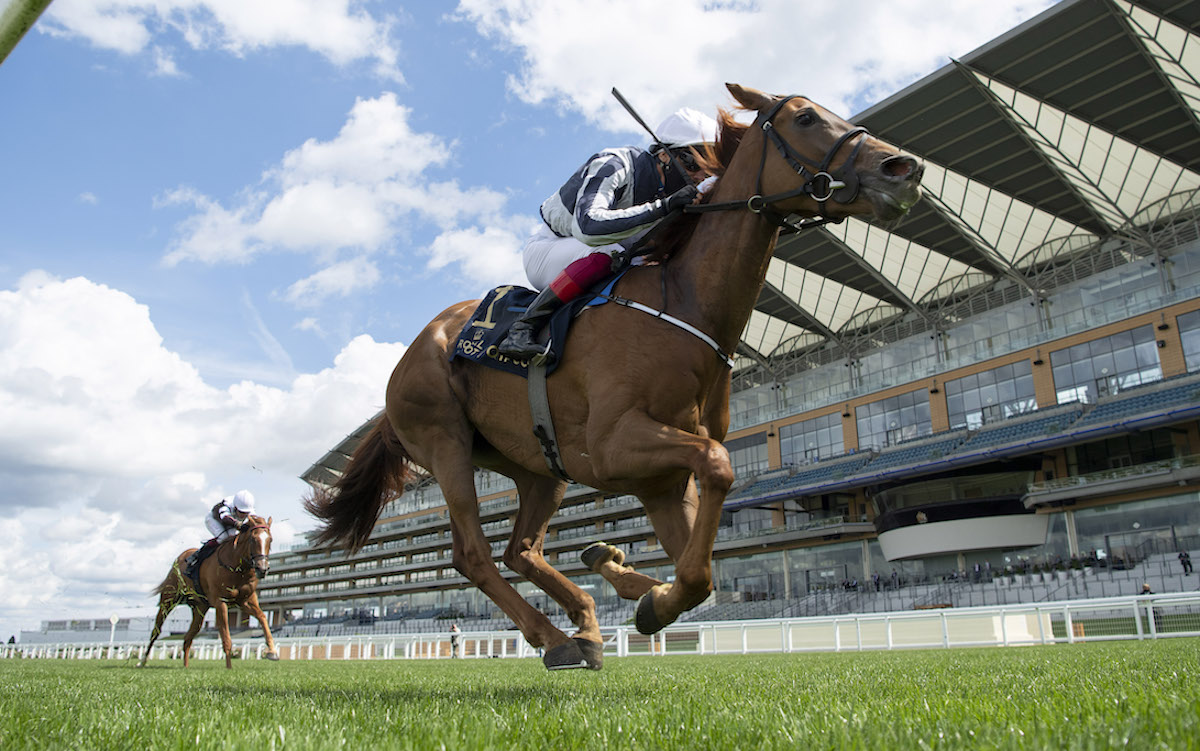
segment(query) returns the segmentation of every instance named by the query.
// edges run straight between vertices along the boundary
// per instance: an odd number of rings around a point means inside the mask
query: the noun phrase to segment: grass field
[[[546,672],[537,659],[362,662],[239,662],[228,672],[221,661],[196,662],[185,672],[179,662],[155,662],[140,671],[130,663],[47,660],[0,660],[0,749],[523,749],[738,749],[916,749],[921,748],[1200,749],[1200,639],[1176,639],[997,649],[709,657],[686,656],[607,658],[604,671]]]

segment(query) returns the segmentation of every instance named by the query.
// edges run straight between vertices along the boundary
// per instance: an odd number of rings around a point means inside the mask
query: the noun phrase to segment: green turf
[[[1173,639],[994,649],[707,657],[686,656],[607,658],[604,671],[546,672],[537,659],[493,660],[278,662],[237,661],[229,672],[217,661],[195,662],[186,672],[177,661],[152,662],[148,669],[100,661],[0,660],[0,749],[18,749],[538,749],[738,749],[862,749],[979,748],[1082,749],[1135,748],[1187,749],[1200,747],[1200,639]]]

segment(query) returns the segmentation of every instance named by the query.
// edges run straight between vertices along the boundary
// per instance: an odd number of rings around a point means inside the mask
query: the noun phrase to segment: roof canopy
[[[804,347],[833,345],[850,353],[855,343],[868,341],[855,330],[863,321],[875,326],[886,311],[935,325],[950,296],[986,292],[999,282],[1035,293],[1044,264],[1029,265],[1049,248],[1068,251],[1115,236],[1151,242],[1140,229],[1148,207],[1170,196],[1200,189],[1200,4],[1178,0],[1067,0],[957,61],[951,63],[850,120],[926,161],[925,198],[891,231],[855,220],[781,238],[756,310],[744,332],[737,370],[761,368]]]

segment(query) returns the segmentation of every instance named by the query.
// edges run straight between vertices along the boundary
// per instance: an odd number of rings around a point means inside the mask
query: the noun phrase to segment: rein
[[[757,214],[762,214],[786,231],[794,232],[830,223],[840,223],[843,219],[822,218],[796,224],[774,209],[774,204],[784,200],[806,194],[818,203],[822,216],[826,210],[826,201],[833,200],[842,203],[850,203],[858,196],[859,180],[853,165],[856,157],[869,133],[864,127],[854,127],[842,134],[819,163],[807,159],[786,141],[773,126],[773,119],[785,104],[797,95],[781,98],[771,109],[757,117],[752,127],[759,127],[764,134],[759,171],[756,180],[755,194],[747,199],[687,206],[682,209],[686,213],[704,213],[716,211],[745,209]],[[784,160],[802,179],[801,185],[794,189],[766,196],[762,196],[762,183],[769,143],[773,144]],[[833,160],[846,144],[853,138],[858,139],[842,166],[834,171],[829,168]]]

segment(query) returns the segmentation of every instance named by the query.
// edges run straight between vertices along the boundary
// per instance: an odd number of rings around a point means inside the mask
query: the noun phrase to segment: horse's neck
[[[222,546],[227,548],[226,553],[232,560],[224,563],[231,567],[236,568],[245,557],[244,545],[239,545],[239,541],[243,535],[238,534],[226,541]]]
[[[672,260],[669,278],[678,291],[683,308],[688,311],[690,322],[711,334],[726,352],[733,352],[756,303],[768,269],[778,228],[760,214],[737,209],[702,215],[699,224],[688,243]],[[755,193],[756,176],[741,169],[738,174],[725,174],[712,198],[713,203],[747,198]]]

